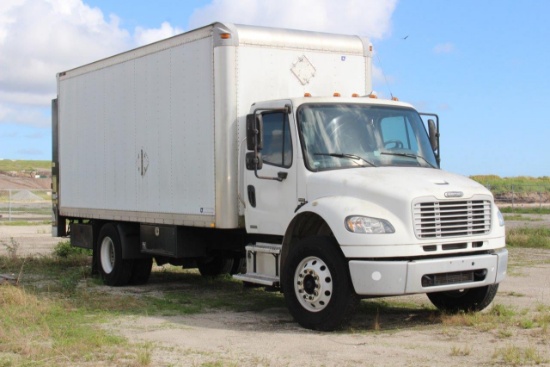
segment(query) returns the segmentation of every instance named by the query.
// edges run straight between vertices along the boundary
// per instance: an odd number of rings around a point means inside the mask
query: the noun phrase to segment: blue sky
[[[375,90],[383,97],[395,96],[416,106],[419,111],[438,113],[441,120],[442,168],[465,175],[492,174],[503,176],[550,176],[550,121],[545,102],[550,96],[550,28],[546,18],[550,11],[550,2],[543,0],[513,1],[368,0],[358,1],[346,0],[191,0],[123,1],[117,0],[2,0],[0,4],[0,159],[51,159],[50,101],[56,94],[55,73],[150,42],[217,21],[262,25],[364,35],[370,37],[376,50],[374,80]]]

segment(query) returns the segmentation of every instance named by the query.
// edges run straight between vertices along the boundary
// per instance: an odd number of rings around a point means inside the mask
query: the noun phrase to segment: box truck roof
[[[304,50],[309,51],[337,52],[343,55],[359,55],[372,58],[372,43],[365,37],[287,29],[233,24],[216,22],[207,26],[193,30],[131,50],[66,71],[60,72],[57,77],[63,78],[77,75],[141,57],[183,44],[204,38],[212,37],[213,47],[226,46],[237,46],[242,45]]]

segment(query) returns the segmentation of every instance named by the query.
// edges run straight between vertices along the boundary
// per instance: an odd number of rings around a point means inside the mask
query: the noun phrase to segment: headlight
[[[504,218],[500,210],[497,207],[497,215],[499,223],[499,224],[502,228],[505,224]]]
[[[387,221],[383,219],[361,216],[350,216],[345,219],[345,226],[347,230],[353,233],[376,234],[395,233],[395,230],[391,224]]]

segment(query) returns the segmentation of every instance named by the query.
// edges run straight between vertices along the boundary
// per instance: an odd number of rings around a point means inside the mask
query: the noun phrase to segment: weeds
[[[42,366],[59,365],[75,365],[100,355],[107,356],[117,364],[120,359],[132,361],[124,365],[147,366],[150,362],[137,345],[128,344],[125,339],[111,335],[96,326],[100,321],[98,315],[84,313],[83,310],[72,307],[70,303],[30,294],[23,288],[8,286],[0,286],[0,353],[6,353],[16,355],[23,360],[25,364]],[[4,365],[12,365],[9,361]]]
[[[450,355],[453,356],[467,356],[471,354],[471,348],[468,346],[461,347],[453,346],[451,349]]]
[[[79,248],[71,245],[70,241],[61,241],[54,247],[53,254],[56,256],[63,258],[67,258],[70,256],[81,256],[79,255],[92,256],[92,250],[88,249]]]
[[[534,348],[531,347],[523,348],[511,345],[504,348],[497,348],[493,354],[493,359],[504,364],[513,366],[538,365],[546,362],[542,355]]]
[[[550,228],[538,227],[540,228],[512,228],[507,230],[507,245],[511,247],[531,248],[535,248],[550,249]]]
[[[10,259],[16,259],[18,254],[17,253],[19,249],[20,245],[13,237],[10,238],[10,242],[9,244],[2,241],[1,243],[2,245],[6,250]]]

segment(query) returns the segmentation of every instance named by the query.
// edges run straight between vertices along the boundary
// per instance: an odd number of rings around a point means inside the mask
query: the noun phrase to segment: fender
[[[285,234],[285,239],[295,231],[292,227],[296,218],[305,213],[312,213],[320,217],[327,225],[339,244],[342,246],[363,246],[370,242],[382,245],[396,244],[402,241],[404,243],[410,243],[410,233],[407,229],[407,224],[401,219],[387,209],[371,202],[354,197],[340,196],[332,196],[317,199],[301,207],[289,226],[289,228]],[[358,234],[349,232],[345,226],[345,218],[352,215],[361,215],[388,220],[397,231],[393,234]],[[403,217],[412,219],[410,212],[405,214]],[[402,237],[398,233],[409,234]]]

